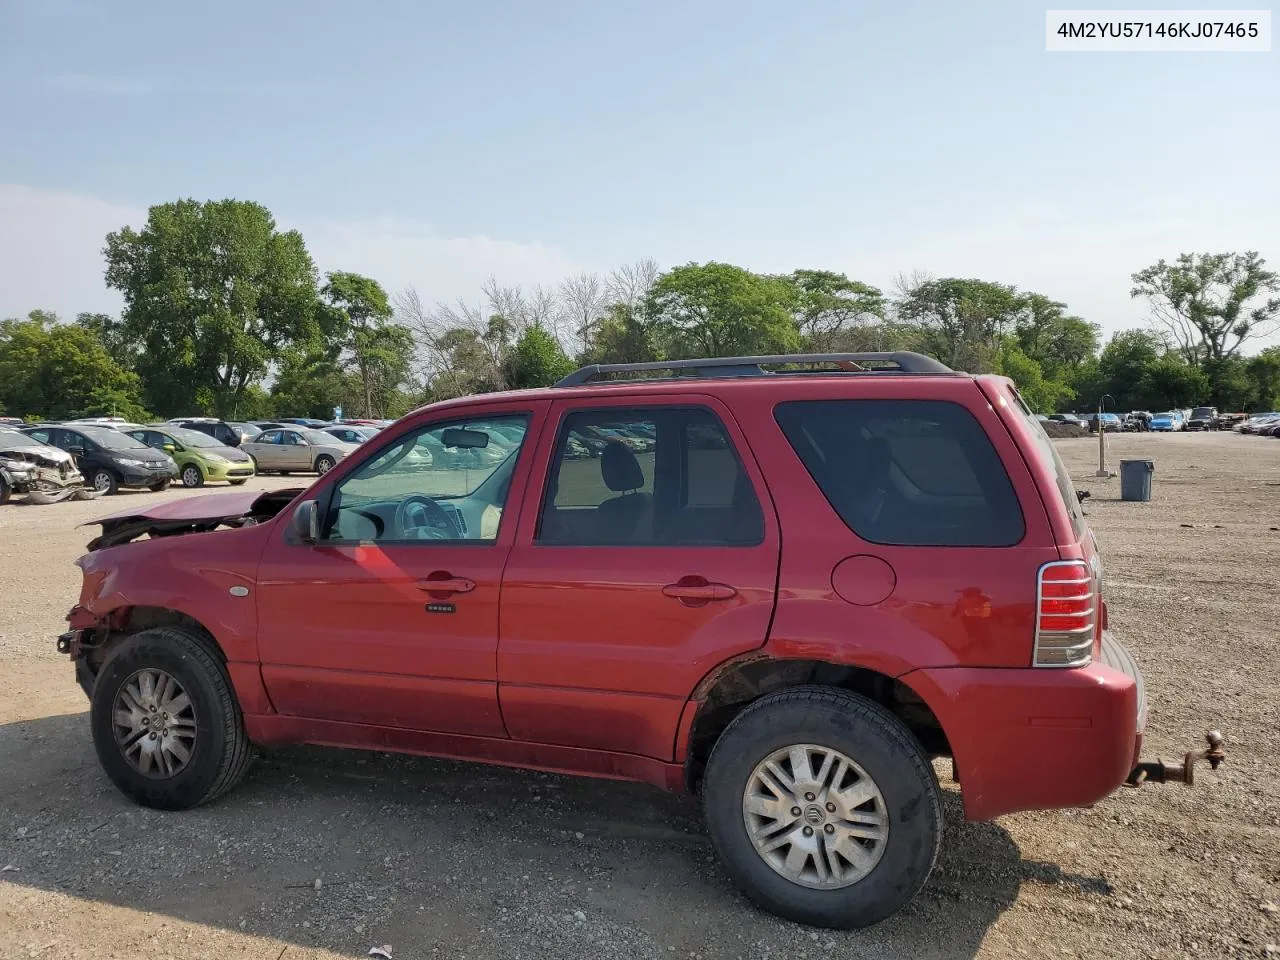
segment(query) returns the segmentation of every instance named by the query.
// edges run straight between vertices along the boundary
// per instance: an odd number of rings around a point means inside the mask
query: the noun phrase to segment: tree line
[[[1030,405],[1040,412],[1092,408],[1107,394],[1109,409],[1161,409],[1207,403],[1234,411],[1280,407],[1280,346],[1246,356],[1247,346],[1280,330],[1280,281],[1256,252],[1181,255],[1134,272],[1131,295],[1149,307],[1149,327],[1121,331],[1101,345],[1098,327],[1048,295],[982,279],[901,275],[890,292],[839,273],[808,268],[774,276],[719,262],[691,263],[662,271],[652,259],[531,289],[489,280],[478,303],[437,304],[410,287],[391,297],[375,279],[340,270],[320,276],[298,231],[281,231],[267,208],[252,202],[182,200],[152,207],[141,230],[125,227],[106,236],[105,282],[124,298],[121,316],[83,313],[68,323],[43,310],[0,322],[0,414],[54,418],[114,414],[133,419],[205,413],[240,420],[289,415],[327,417],[339,406],[350,416],[395,417],[422,403],[472,393],[548,385],[581,364],[803,352],[912,350],[929,354],[957,369],[1012,376]]]

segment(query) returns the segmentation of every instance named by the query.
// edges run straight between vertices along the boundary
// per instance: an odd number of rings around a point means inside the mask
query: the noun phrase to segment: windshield
[[[1192,417],[1195,418],[1200,418],[1212,416],[1214,412],[1214,408],[1206,407],[1198,407],[1193,410]]]
[[[99,446],[110,450],[151,450],[148,446],[135,438],[108,428],[82,428],[79,432]]]
[[[244,435],[256,436],[263,431],[259,427],[249,423],[234,421],[227,421],[228,425],[235,431]]]
[[[208,447],[217,448],[225,446],[222,442],[211,436],[199,431],[187,428],[171,428],[164,431],[186,447]]]

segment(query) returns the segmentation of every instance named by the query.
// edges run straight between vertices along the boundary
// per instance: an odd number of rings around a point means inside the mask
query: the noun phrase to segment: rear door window
[[[786,402],[774,409],[777,423],[834,510],[855,534],[873,543],[910,546],[1010,546],[1019,542],[1025,533],[1023,515],[1010,478],[984,429],[966,408],[953,402],[925,400],[823,400]]]

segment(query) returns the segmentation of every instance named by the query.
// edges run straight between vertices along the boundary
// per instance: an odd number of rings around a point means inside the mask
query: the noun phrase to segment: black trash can
[[[1120,460],[1121,498],[1125,501],[1150,501],[1152,492],[1152,477],[1154,470],[1154,462],[1150,460]]]

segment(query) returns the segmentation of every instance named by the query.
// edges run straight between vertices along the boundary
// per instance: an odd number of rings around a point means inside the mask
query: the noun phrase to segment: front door
[[[719,663],[765,644],[775,596],[780,540],[772,506],[759,470],[728,410],[709,396],[663,396],[660,403],[607,404],[598,399],[556,401],[535,465],[535,482],[504,577],[498,669],[499,696],[508,731],[516,739],[610,750],[670,760],[681,711],[697,683]]]
[[[315,494],[321,517],[319,542],[310,545],[296,540],[287,516],[265,552],[259,576],[259,646],[264,682],[277,710],[285,715],[403,728],[494,737],[506,736],[495,695],[499,588],[528,471],[524,437],[533,436],[542,416],[540,406],[497,406],[483,419],[428,423],[391,438]],[[462,443],[466,454],[442,465],[422,453],[443,440]]]

